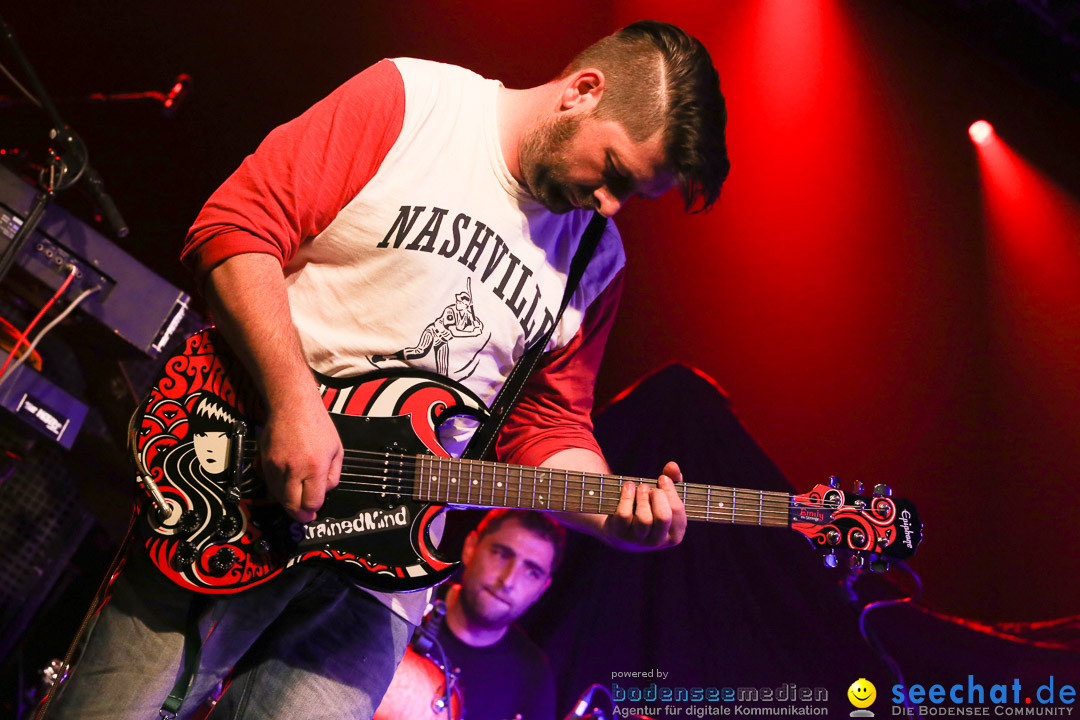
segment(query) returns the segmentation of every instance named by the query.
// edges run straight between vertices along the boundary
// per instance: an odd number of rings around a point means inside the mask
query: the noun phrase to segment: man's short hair
[[[679,180],[686,208],[695,212],[711,208],[730,169],[725,140],[726,106],[720,90],[718,74],[704,45],[677,26],[656,21],[638,21],[600,40],[577,55],[563,72],[562,77],[584,68],[595,67],[605,74],[605,90],[596,109],[596,118],[619,121],[634,142],[643,142],[662,129],[667,163]]]
[[[492,509],[482,520],[476,529],[478,540],[496,531],[507,521],[516,521],[524,528],[548,540],[553,546],[553,554],[551,572],[553,573],[560,564],[564,554],[566,542],[567,532],[559,523],[543,513],[520,509]]]

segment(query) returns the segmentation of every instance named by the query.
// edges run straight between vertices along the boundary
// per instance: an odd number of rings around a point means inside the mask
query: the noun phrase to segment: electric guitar
[[[259,395],[240,364],[214,330],[206,330],[189,337],[182,352],[168,360],[162,373],[131,422],[131,443],[138,470],[138,482],[152,501],[140,510],[141,538],[154,564],[178,585],[203,593],[234,593],[265,582],[290,567],[307,562],[331,562],[351,573],[358,584],[379,591],[412,591],[436,584],[452,574],[456,562],[440,553],[431,537],[432,522],[444,507],[503,507],[610,514],[615,510],[624,480],[656,484],[654,480],[519,466],[450,456],[439,439],[440,426],[459,415],[482,423],[488,416],[482,401],[465,387],[432,372],[383,370],[352,378],[333,378],[316,374],[320,392],[345,448],[341,478],[312,523],[295,523],[270,496],[256,468],[259,420],[264,414]],[[850,551],[857,566],[869,559],[872,569],[882,569],[889,559],[914,555],[923,528],[913,505],[878,485],[872,495],[841,491],[833,481],[800,495],[689,483],[676,485],[690,520],[792,528],[827,552],[826,565],[836,566],[835,550]]]

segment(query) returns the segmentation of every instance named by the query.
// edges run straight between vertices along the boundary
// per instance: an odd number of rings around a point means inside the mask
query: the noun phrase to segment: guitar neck
[[[656,486],[656,480],[563,470],[422,455],[413,457],[413,498],[420,501],[462,507],[501,507],[550,511],[613,514],[617,507],[623,483],[629,481]],[[789,527],[792,495],[785,493],[688,483],[680,483],[675,487],[684,502],[688,519],[717,523]]]

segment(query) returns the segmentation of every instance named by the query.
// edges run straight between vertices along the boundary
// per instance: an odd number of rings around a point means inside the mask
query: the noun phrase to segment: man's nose
[[[597,210],[602,216],[610,218],[616,214],[622,207],[624,200],[614,194],[605,186],[600,186],[593,194],[597,201]]]
[[[514,562],[505,563],[499,576],[499,582],[503,589],[509,590],[513,588],[518,571],[518,564]]]

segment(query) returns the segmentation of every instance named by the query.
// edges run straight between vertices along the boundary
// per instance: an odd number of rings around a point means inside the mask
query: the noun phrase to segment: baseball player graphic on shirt
[[[416,345],[388,355],[372,355],[370,360],[374,364],[393,359],[398,360],[411,360],[424,357],[434,348],[436,370],[440,375],[449,376],[449,344],[452,339],[466,337],[477,337],[483,332],[484,324],[475,315],[471,290],[471,278],[468,278],[466,291],[456,293],[454,303],[445,307],[435,320],[424,328]]]

